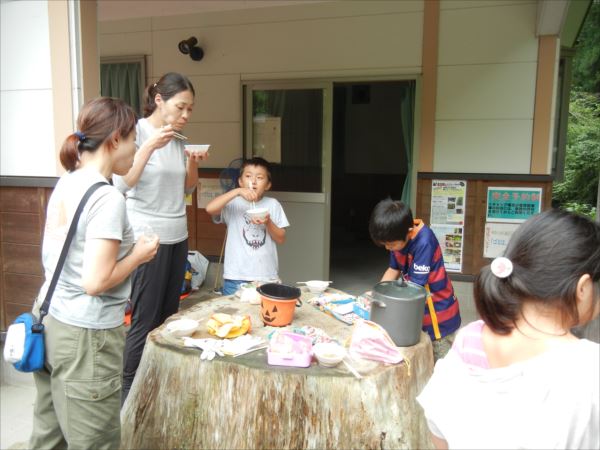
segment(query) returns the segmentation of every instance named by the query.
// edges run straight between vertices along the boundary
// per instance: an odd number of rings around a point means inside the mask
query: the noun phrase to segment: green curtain
[[[401,110],[401,122],[403,139],[407,158],[407,173],[402,191],[401,199],[405,204],[410,205],[411,193],[412,154],[413,153],[414,129],[414,114],[415,92],[415,82],[412,81],[405,87],[403,95],[402,102],[400,106]]]
[[[128,63],[105,63],[101,64],[101,95],[104,96],[120,98],[127,102],[140,116],[142,111],[140,107],[141,103],[140,93],[141,91],[141,67],[139,63]]]

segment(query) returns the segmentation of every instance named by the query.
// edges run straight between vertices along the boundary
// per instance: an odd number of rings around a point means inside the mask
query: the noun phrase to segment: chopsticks
[[[176,139],[183,140],[187,140],[189,139],[185,136],[175,131],[174,131],[173,135]]]

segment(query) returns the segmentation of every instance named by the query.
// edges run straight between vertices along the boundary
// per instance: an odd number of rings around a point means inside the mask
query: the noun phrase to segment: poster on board
[[[462,268],[462,258],[463,248],[464,230],[464,226],[432,224],[430,227],[436,236],[440,245],[444,260],[446,272],[461,272]]]
[[[440,245],[444,259],[445,267],[448,272],[461,272],[463,251],[467,180],[432,180],[431,214],[430,227],[436,236]]]
[[[542,192],[542,188],[501,187],[488,187],[487,198],[486,221],[487,222],[521,223],[541,211]]]
[[[516,223],[501,223],[489,222],[485,224],[484,235],[484,240],[483,257],[488,258],[495,258],[499,256],[502,256],[514,231],[520,226]]]
[[[200,178],[198,180],[197,193],[198,191],[197,200],[197,208],[206,208],[206,206],[210,201],[223,193],[224,191],[222,187],[218,178]]]
[[[430,222],[433,224],[464,224],[466,197],[466,190],[467,182],[464,180],[432,180],[432,184],[431,217]]]

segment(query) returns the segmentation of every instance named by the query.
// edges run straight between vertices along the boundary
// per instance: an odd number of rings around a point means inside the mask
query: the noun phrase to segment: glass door
[[[272,177],[272,188],[268,195],[278,199],[282,205],[290,223],[286,233],[286,242],[278,247],[279,261],[279,274],[284,283],[314,279],[328,279],[329,272],[330,209],[331,175],[331,135],[332,89],[331,83],[301,82],[250,82],[245,85],[244,129],[244,157],[261,156],[271,163]]]

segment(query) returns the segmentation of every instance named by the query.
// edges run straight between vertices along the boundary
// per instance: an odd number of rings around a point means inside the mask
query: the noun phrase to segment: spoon
[[[309,282],[307,281],[300,281],[296,282],[296,284],[306,284]],[[332,283],[332,281],[322,281],[328,283]],[[311,281],[315,281],[317,280],[313,280]],[[321,281],[323,280],[319,280],[317,281]]]
[[[248,183],[248,188],[252,191],[253,191],[252,184],[252,183],[250,180]],[[253,209],[256,209],[255,203],[256,202],[252,201],[252,205]]]

